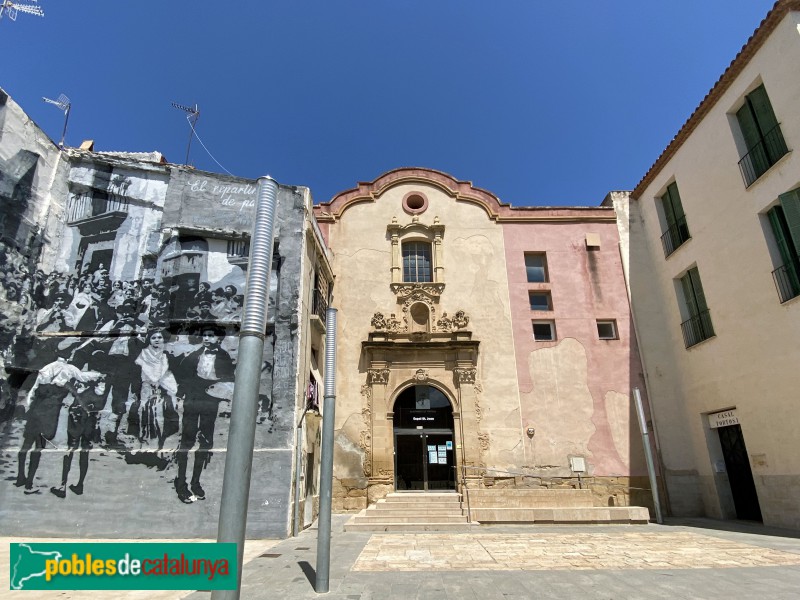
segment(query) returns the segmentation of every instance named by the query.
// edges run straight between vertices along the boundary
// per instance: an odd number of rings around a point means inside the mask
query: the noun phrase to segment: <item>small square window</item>
[[[552,310],[551,292],[529,292],[529,301],[531,310],[544,311],[548,311]]]
[[[533,329],[534,340],[539,341],[553,341],[556,339],[555,326],[553,321],[534,321],[532,325]]]
[[[539,283],[543,283],[548,281],[547,267],[545,254],[541,253],[536,254],[532,253],[525,253],[525,261],[527,277],[527,282]]]
[[[614,340],[618,338],[616,323],[614,320],[598,320],[597,325],[598,337],[602,340]]]

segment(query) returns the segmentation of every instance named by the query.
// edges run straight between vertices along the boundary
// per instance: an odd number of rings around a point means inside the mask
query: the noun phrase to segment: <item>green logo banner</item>
[[[238,581],[236,544],[232,543],[10,543],[10,590],[235,590]]]

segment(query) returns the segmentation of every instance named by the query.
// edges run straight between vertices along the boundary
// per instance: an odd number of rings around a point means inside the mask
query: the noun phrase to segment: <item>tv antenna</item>
[[[190,125],[190,133],[187,148],[186,159],[185,163],[188,167],[192,139],[195,134],[195,125],[199,118],[200,113],[198,105],[196,104],[192,107],[188,107],[172,101],[172,106],[187,113],[187,120]]]
[[[45,102],[56,106],[63,111],[64,111],[65,117],[64,127],[62,133],[62,137],[59,146],[63,148],[64,147],[65,137],[69,115],[71,107],[71,103],[68,97],[61,93],[58,98],[54,100],[44,97],[42,98]]]
[[[2,4],[0,4],[0,19],[6,14],[10,20],[15,21],[18,13],[20,12],[37,16],[44,17],[44,12],[42,8],[35,4],[22,4],[9,0],[2,0]],[[32,1],[36,2],[39,0],[34,0]]]

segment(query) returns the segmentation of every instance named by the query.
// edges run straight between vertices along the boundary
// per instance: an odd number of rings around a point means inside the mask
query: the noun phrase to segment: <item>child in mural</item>
[[[132,390],[139,397],[134,406],[138,405],[137,412],[138,437],[140,441],[156,439],[158,443],[158,450],[162,450],[166,439],[179,431],[178,394],[178,386],[172,371],[172,356],[165,351],[166,333],[157,329],[149,331],[146,337],[146,345],[134,362],[140,368],[139,376],[132,382]],[[129,434],[136,435],[131,429],[131,420],[129,417]]]
[[[99,413],[104,406],[106,399],[105,381],[101,378],[92,387],[81,381],[69,382],[66,387],[70,390],[74,399],[68,410],[67,433],[67,443],[69,450],[63,459],[61,484],[57,487],[50,487],[51,493],[62,499],[66,497],[67,483],[74,453],[80,446],[79,465],[79,481],[68,488],[76,495],[82,495],[84,490],[84,482],[88,471],[89,461],[89,452],[98,429],[98,423]]]
[[[18,473],[15,486],[25,488],[25,494],[39,494],[39,489],[33,487],[34,478],[39,465],[41,452],[48,441],[52,440],[56,433],[62,404],[71,392],[67,385],[73,379],[81,382],[96,381],[106,377],[102,373],[94,371],[82,371],[67,362],[66,356],[62,355],[53,362],[46,365],[40,370],[33,388],[29,394],[29,403],[27,411],[22,446],[18,454]],[[29,450],[31,454],[27,472],[25,468]]]
[[[210,451],[213,445],[214,431],[219,404],[226,394],[220,390],[225,387],[218,384],[234,382],[234,364],[229,354],[219,346],[225,335],[224,328],[212,325],[203,325],[199,330],[202,336],[202,347],[186,356],[181,362],[178,372],[181,389],[185,395],[181,435],[176,459],[178,466],[178,472],[174,482],[176,492],[181,502],[188,503],[205,499],[205,493],[200,482],[201,475],[210,457]],[[186,482],[188,454],[197,442],[190,487]]]
[[[212,293],[211,307],[210,312],[217,320],[226,320],[230,311],[228,299],[223,288],[216,288]]]

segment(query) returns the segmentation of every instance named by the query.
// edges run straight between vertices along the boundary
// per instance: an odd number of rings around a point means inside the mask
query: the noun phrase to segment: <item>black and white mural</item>
[[[66,523],[87,535],[191,537],[215,535],[230,415],[249,250],[248,237],[254,216],[256,183],[118,156],[75,152],[71,159],[62,217],[39,238],[47,240],[35,255],[14,249],[5,236],[0,253],[0,315],[18,315],[9,328],[0,326],[2,353],[7,374],[0,383],[0,520],[6,533],[62,534]],[[302,245],[303,210],[292,188],[280,188],[269,311],[270,319],[260,387],[253,493],[252,535],[286,535],[288,524],[297,364],[296,315]],[[13,225],[6,182],[25,167],[0,161],[0,193],[4,223]],[[31,200],[31,186],[12,186],[13,202]]]

